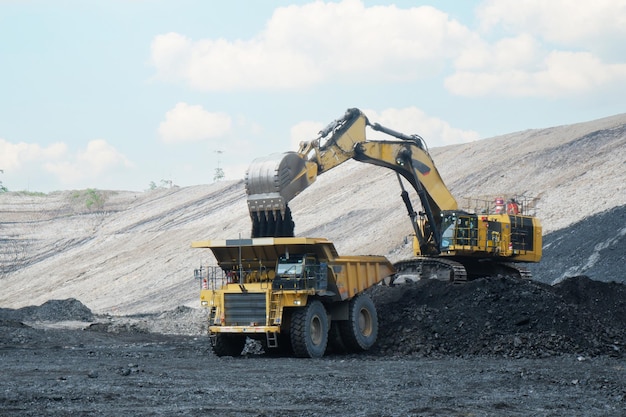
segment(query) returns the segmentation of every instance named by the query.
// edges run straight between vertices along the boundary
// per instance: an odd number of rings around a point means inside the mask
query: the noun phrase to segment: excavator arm
[[[426,147],[422,138],[417,135],[406,135],[377,124],[371,124],[365,115],[357,108],[347,109],[345,116],[334,121],[321,131],[316,139],[301,143],[299,151],[270,155],[253,161],[246,175],[247,200],[253,224],[252,237],[293,236],[293,223],[288,205],[291,200],[315,181],[317,176],[351,159],[391,169],[396,172],[402,190],[401,194],[420,245],[420,251],[425,254],[439,254],[441,214],[443,210],[454,210],[458,208],[456,201],[442,180]],[[400,177],[406,179],[412,186],[419,197],[423,212],[416,213]],[[391,136],[393,140],[368,140],[366,136],[366,126]],[[423,226],[418,226],[421,218]]]

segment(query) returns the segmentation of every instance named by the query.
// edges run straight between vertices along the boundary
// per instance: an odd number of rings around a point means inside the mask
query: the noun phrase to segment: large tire
[[[246,336],[244,335],[223,333],[218,333],[214,335],[215,339],[211,346],[214,354],[219,357],[228,356],[237,357],[241,355],[246,342]]]
[[[291,341],[294,356],[298,357],[319,358],[324,355],[328,342],[328,337],[329,325],[327,313],[322,303],[317,300],[313,300],[307,306],[294,310],[291,319],[291,325],[290,329]]]
[[[355,297],[350,301],[349,308],[349,320],[340,322],[340,326],[342,339],[347,349],[352,352],[360,352],[370,349],[376,341],[378,333],[378,322],[376,309],[371,299],[366,294],[362,294]]]

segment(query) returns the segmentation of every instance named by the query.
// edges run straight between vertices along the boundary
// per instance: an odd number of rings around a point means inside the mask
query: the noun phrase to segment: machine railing
[[[265,284],[272,287],[273,290],[305,290],[309,289],[324,290],[327,288],[328,275],[326,262],[308,266],[302,274],[284,274],[274,277],[273,270],[268,270],[244,269],[241,274],[239,270],[225,271],[220,267],[211,265],[194,269],[194,279],[199,281],[202,289],[213,290],[218,290],[227,284],[236,283],[240,283],[240,274],[243,278],[243,284],[260,282],[263,289]]]
[[[537,209],[536,204],[539,199],[538,197],[531,197],[523,195],[516,195],[501,194],[499,195],[488,195],[477,197],[465,197],[462,202],[463,209],[476,214],[510,214],[533,215]]]
[[[204,289],[215,290],[220,289],[223,285],[227,283],[227,278],[225,272],[218,266],[201,266],[200,268],[194,269],[194,278],[200,281],[201,288]]]
[[[321,264],[309,265],[308,264],[302,274],[282,274],[274,278],[272,285],[272,290],[306,290],[310,289],[319,290],[325,290],[327,287],[327,263],[319,263]]]

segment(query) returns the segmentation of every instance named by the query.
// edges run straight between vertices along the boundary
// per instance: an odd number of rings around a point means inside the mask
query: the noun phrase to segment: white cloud
[[[0,168],[6,172],[15,171],[30,163],[38,163],[49,160],[54,160],[62,157],[67,151],[67,146],[63,143],[55,143],[47,147],[42,147],[37,144],[20,142],[18,143],[12,143],[0,138]]]
[[[129,168],[134,165],[122,154],[104,140],[100,139],[90,141],[85,148],[73,154],[69,152],[67,144],[59,142],[46,147],[33,143],[12,143],[0,138],[0,169],[4,169],[4,174],[7,179],[5,185],[12,189],[14,184],[23,185],[27,182],[25,178],[37,185],[59,181],[60,185],[65,186],[77,185],[84,186],[118,170],[122,168]],[[51,181],[50,176],[56,180]]]
[[[319,131],[325,127],[324,123],[308,121],[303,121],[293,126],[290,130],[291,144],[291,148],[288,150],[295,151],[299,150],[300,142],[307,141],[315,140],[318,136]]]
[[[249,167],[249,164],[239,163],[233,163],[223,167],[224,177],[225,180],[240,180],[244,179],[247,171]]]
[[[402,9],[392,6],[365,7],[360,0],[345,0],[339,3],[318,1],[302,5],[277,8],[263,31],[253,38],[246,40],[203,39],[195,41],[177,33],[169,33],[155,37],[151,47],[152,61],[158,79],[175,82],[182,81],[197,89],[206,90],[301,88],[329,80],[357,81],[370,80],[373,75],[388,80],[401,80],[414,79],[430,73],[460,51],[462,47],[476,38],[466,27],[451,19],[447,14],[429,6]]]
[[[548,1],[542,0],[485,0],[477,10],[482,29],[488,31],[496,27],[501,27],[508,31],[517,33],[521,32],[533,34],[548,41],[573,46],[579,46],[583,45],[588,48],[592,48],[601,40],[605,40],[620,48],[626,35],[626,0],[601,0],[587,1],[553,0]]]
[[[159,134],[162,140],[167,143],[188,142],[199,141],[221,136],[228,132],[231,127],[231,119],[226,113],[212,113],[204,110],[202,106],[196,105],[192,105],[182,102],[166,113],[165,119],[160,125],[158,129]]]
[[[383,126],[388,127],[394,130],[408,135],[417,134],[424,139],[428,147],[444,146],[451,144],[468,142],[480,139],[479,135],[476,131],[458,129],[453,127],[447,122],[438,118],[426,115],[423,111],[415,107],[406,107],[408,108],[396,109],[392,108],[384,110],[379,113],[372,110],[363,110],[371,123],[378,123]],[[382,133],[368,130],[368,138],[390,138]]]
[[[548,97],[559,97],[590,92],[626,82],[626,64],[605,64],[589,52],[576,52],[554,51],[544,56],[536,64],[537,68],[532,70],[513,65],[506,66],[493,55],[494,66],[486,67],[481,71],[459,71],[445,80],[446,87],[453,93],[466,96],[479,96],[486,95],[527,97],[531,96]]]
[[[504,69],[515,68],[521,70],[528,69],[532,69],[535,65],[541,54],[541,46],[537,40],[528,34],[522,34],[515,37],[500,39],[492,45],[483,41],[470,45],[461,52],[455,62],[455,66],[458,70],[491,69]]]
[[[594,92],[598,88],[615,91],[623,83],[626,49],[626,0],[599,0],[591,2],[573,2],[569,0],[485,0],[476,10],[480,30],[474,31],[434,7],[426,6],[403,8],[392,5],[366,7],[361,0],[345,0],[338,2],[313,1],[309,3],[277,8],[262,30],[250,38],[237,40],[217,39],[193,39],[174,32],[155,36],[151,46],[151,59],[158,79],[169,82],[181,82],[199,90],[301,89],[324,83],[357,84],[367,82],[407,82],[439,75],[451,64],[455,71],[445,79],[444,86],[454,94],[472,96],[566,97]],[[575,64],[564,69],[564,63]]]
[[[516,35],[497,40],[490,44],[483,40],[472,45],[461,53],[454,63],[456,72],[445,79],[445,87],[453,93],[466,96],[565,97],[593,93],[599,90],[615,91],[626,82],[626,44],[622,41],[626,36],[626,0],[601,0],[590,2],[574,2],[566,0],[545,1],[541,0],[486,0],[477,10],[481,28],[486,35],[503,32]]]
[[[156,36],[152,43],[151,52],[152,63],[158,69],[157,78],[165,79],[185,77],[187,61],[192,52],[190,40],[180,34],[174,33],[168,33],[168,34]]]
[[[68,185],[77,184],[82,184],[88,181],[96,179],[109,172],[121,167],[128,168],[134,166],[125,156],[104,140],[103,139],[89,141],[85,150],[78,151],[74,156],[68,155],[61,161],[48,161],[43,164],[45,170],[53,174],[59,179],[61,183]]]

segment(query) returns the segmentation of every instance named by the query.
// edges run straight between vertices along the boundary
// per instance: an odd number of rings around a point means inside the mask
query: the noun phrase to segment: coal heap
[[[90,309],[74,298],[60,300],[49,300],[39,306],[29,306],[18,309],[8,309],[0,308],[0,318],[17,321],[84,321],[86,322],[94,320],[94,316]]]
[[[426,280],[392,287],[376,286],[369,292],[377,307],[379,318],[378,341],[370,353],[377,355],[394,356],[451,356],[491,355],[503,357],[526,358],[545,357],[560,354],[575,354],[585,357],[604,355],[624,357],[626,348],[626,284],[594,281],[584,275],[570,278],[554,286],[532,281],[509,278],[483,278],[463,284],[457,284],[436,280]]]

